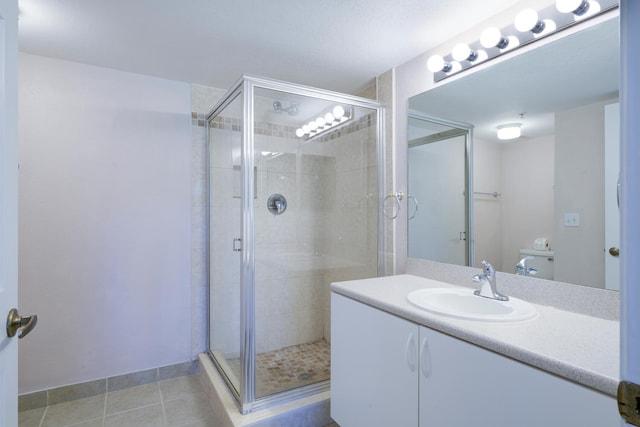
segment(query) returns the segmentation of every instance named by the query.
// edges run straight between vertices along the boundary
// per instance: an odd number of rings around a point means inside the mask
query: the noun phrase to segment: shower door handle
[[[241,252],[242,250],[242,239],[240,238],[234,238],[233,241],[233,251],[236,252]]]

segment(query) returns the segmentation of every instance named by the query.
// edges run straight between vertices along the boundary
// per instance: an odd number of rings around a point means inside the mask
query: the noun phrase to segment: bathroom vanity
[[[618,373],[617,322],[537,305],[538,317],[520,322],[491,322],[460,319],[431,313],[411,304],[407,299],[407,294],[418,289],[454,287],[448,284],[410,274],[332,284],[332,331],[331,416],[341,427],[374,426],[466,427],[472,425],[501,427],[514,426],[614,426],[620,423],[614,396]]]

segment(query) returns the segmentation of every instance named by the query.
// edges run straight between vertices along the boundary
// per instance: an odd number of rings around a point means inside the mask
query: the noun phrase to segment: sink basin
[[[509,301],[500,301],[474,295],[474,289],[458,288],[426,288],[411,292],[406,296],[410,302],[420,308],[437,314],[464,319],[491,322],[513,322],[526,320],[534,318],[537,314],[536,308],[528,302],[510,297]]]

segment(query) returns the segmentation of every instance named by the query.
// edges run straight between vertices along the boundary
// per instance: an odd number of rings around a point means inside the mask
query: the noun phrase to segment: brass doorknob
[[[37,324],[37,315],[24,316],[20,316],[16,308],[12,308],[9,313],[7,320],[6,326],[7,336],[12,337],[17,334],[20,339],[27,335]]]
[[[618,257],[620,253],[620,249],[616,247],[611,247],[609,250],[610,255],[615,256],[613,257]]]

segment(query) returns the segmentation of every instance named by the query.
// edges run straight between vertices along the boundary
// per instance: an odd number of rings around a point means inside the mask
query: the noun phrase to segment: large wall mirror
[[[450,263],[479,266],[482,259],[488,260],[500,271],[602,288],[616,289],[619,282],[619,216],[617,200],[617,186],[619,171],[619,27],[617,17],[599,23],[535,49],[442,84],[409,100],[408,193],[416,196],[420,209],[408,224],[409,257],[440,261],[436,245],[423,229],[452,230],[446,238],[452,241],[466,239],[469,255],[443,260]],[[511,140],[499,140],[496,133],[499,125],[519,123],[522,136]],[[471,128],[463,135],[454,127],[434,130],[430,117],[446,122],[468,124]],[[468,227],[454,231],[448,224],[469,214]],[[448,214],[437,216],[433,211],[442,208],[428,198],[445,201]],[[424,137],[424,128],[432,130],[436,137]],[[516,268],[520,260],[525,260],[527,269]],[[436,172],[431,176],[411,171]],[[465,174],[471,174],[467,187]]]

